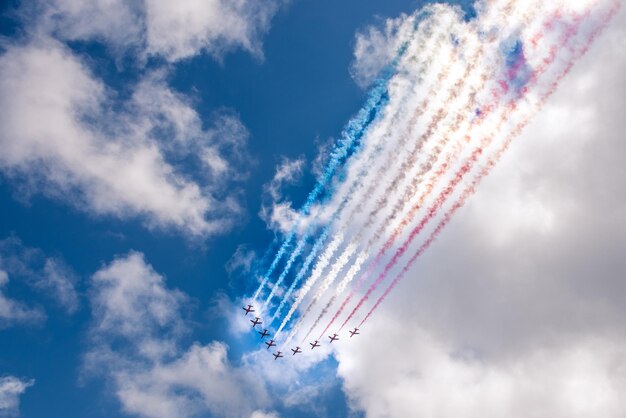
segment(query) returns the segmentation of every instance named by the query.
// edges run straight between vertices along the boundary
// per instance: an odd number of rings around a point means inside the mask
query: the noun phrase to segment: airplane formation
[[[262,324],[262,321],[260,317],[255,317],[255,320],[250,320],[253,330],[258,325]],[[253,305],[247,305],[247,307],[242,307],[246,316],[251,312],[255,312]],[[269,335],[269,329],[264,329],[261,331],[257,330],[262,340]],[[267,345],[267,350],[277,345],[274,339],[270,339],[269,341],[265,341],[264,344]],[[300,346],[296,346],[295,348],[291,348],[292,356],[303,352]],[[335,333],[327,337],[330,339],[329,343],[340,340],[338,334]],[[360,334],[359,329],[355,327],[353,330],[349,330],[350,338]],[[276,351],[278,352],[272,353],[274,360],[284,357],[282,351]],[[318,340],[309,343],[311,350],[321,346]]]

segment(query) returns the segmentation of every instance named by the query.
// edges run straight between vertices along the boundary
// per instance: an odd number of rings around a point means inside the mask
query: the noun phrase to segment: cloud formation
[[[207,52],[219,60],[227,52],[239,48],[262,58],[261,37],[269,30],[270,22],[281,2],[275,0],[185,0],[174,2],[159,0],[134,1],[72,0],[55,0],[39,4],[30,13],[38,15],[37,29],[65,40],[79,40],[86,39],[100,41],[119,51],[131,50],[142,55],[162,57],[168,61],[173,62]]]
[[[228,229],[241,210],[236,195],[222,193],[226,180],[237,179],[230,164],[244,157],[247,132],[234,114],[222,113],[215,118],[213,127],[203,131],[199,116],[185,98],[169,89],[162,76],[153,73],[140,81],[130,99],[120,103],[100,80],[95,77],[79,58],[58,41],[47,40],[22,46],[11,45],[0,58],[0,106],[3,110],[0,121],[4,128],[0,134],[0,168],[30,193],[40,192],[67,202],[79,209],[95,215],[106,215],[121,218],[140,217],[151,227],[177,229],[193,236],[205,237]],[[198,156],[199,170],[205,173],[204,180],[169,163],[167,157],[173,155]]]
[[[19,301],[10,298],[5,295],[3,291],[9,283],[9,276],[6,271],[0,269],[0,329],[20,324],[35,324],[40,323],[46,319],[46,316],[41,309],[34,307],[29,307],[25,304]]]
[[[79,296],[75,288],[77,277],[71,268],[60,258],[47,256],[39,249],[24,246],[19,238],[12,236],[0,241],[0,268],[26,282],[29,286],[52,299],[68,313],[75,313],[79,307]]]
[[[166,288],[162,277],[146,263],[142,254],[133,252],[116,259],[92,276],[92,296],[93,324],[90,331],[92,346],[85,358],[86,370],[90,373],[103,376],[110,382],[125,412],[144,417],[186,417],[206,415],[207,411],[215,416],[234,417],[249,416],[269,402],[263,385],[246,369],[234,367],[227,359],[227,346],[219,341],[203,345],[196,342],[183,349],[184,335],[188,333],[182,310],[189,297],[178,291]]]
[[[624,169],[619,157],[626,153],[620,134],[626,127],[619,111],[626,107],[624,96],[614,93],[626,89],[625,12],[623,8],[608,29],[564,81],[559,90],[453,222],[377,312],[357,338],[336,347],[345,390],[353,407],[372,417],[436,416],[440,417],[479,416],[621,417],[625,414],[626,370],[624,307],[619,296],[625,293],[623,276],[626,266],[621,255],[626,247]]]
[[[353,53],[353,60],[350,67],[350,72],[353,78],[361,88],[365,88],[370,85],[379,74],[385,65],[387,65],[391,62],[407,33],[409,20],[407,15],[403,15],[394,19],[386,19],[381,26],[368,26],[356,34],[355,39],[355,45]]]
[[[284,188],[297,182],[301,179],[306,162],[303,156],[292,160],[285,157],[276,167],[274,176],[270,182],[263,185],[263,202],[259,211],[259,215],[270,229],[284,233],[290,230],[298,216],[297,211],[293,209],[292,202],[284,199]]]
[[[34,385],[35,381],[33,380],[22,380],[12,376],[0,377],[0,417],[10,417],[19,415],[20,396],[26,391],[26,389]]]

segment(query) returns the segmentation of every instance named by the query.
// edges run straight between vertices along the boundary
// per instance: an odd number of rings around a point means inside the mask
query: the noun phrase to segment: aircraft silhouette
[[[319,341],[315,340],[314,343],[308,343],[311,345],[311,349],[313,349],[320,346]]]
[[[294,353],[291,355],[294,355],[298,353],[301,353],[302,352],[299,346],[297,346],[296,349],[292,349],[290,350]]]
[[[276,346],[276,345],[273,339],[272,338],[269,342],[265,342],[265,343],[267,346],[268,351],[270,347],[275,346]]]
[[[246,315],[251,312],[253,312],[255,311],[253,307],[253,305],[248,305],[246,309],[246,307],[242,307],[242,308],[245,312],[245,316]]]
[[[332,343],[334,341],[339,340],[339,338],[337,334],[336,333],[331,336],[328,336],[329,340],[330,338],[330,343]]]
[[[349,331],[351,335],[349,336],[352,337],[355,335],[359,335],[360,333],[358,332],[359,330],[360,329],[355,327],[353,331]]]
[[[281,351],[277,351],[279,352],[273,354],[275,360],[277,360],[279,358],[283,357],[281,353]]]
[[[256,327],[255,326],[262,323],[261,319],[258,317],[257,316],[254,320],[250,320],[251,324],[252,322],[252,327]]]
[[[268,329],[264,329],[263,332],[259,331],[257,332],[261,335],[261,339],[262,339],[268,335],[269,335],[269,333]]]

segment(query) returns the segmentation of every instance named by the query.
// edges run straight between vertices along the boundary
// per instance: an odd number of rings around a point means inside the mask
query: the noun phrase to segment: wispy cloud
[[[103,83],[97,79],[79,58],[59,42],[48,40],[23,46],[13,45],[0,57],[0,106],[3,110],[0,120],[4,128],[0,136],[0,168],[30,193],[40,192],[72,204],[78,209],[96,215],[106,215],[122,218],[140,217],[151,227],[177,229],[192,236],[205,237],[229,229],[241,210],[236,193],[222,193],[225,182],[234,178],[231,158],[238,162],[244,157],[247,132],[235,116],[227,113],[216,117],[211,128],[203,130],[200,118],[185,98],[169,89],[161,75],[152,74],[140,81],[129,101],[117,101]],[[174,154],[200,157],[198,165],[209,173],[202,179],[169,163],[167,157]],[[216,158],[221,165],[216,173]]]
[[[624,295],[624,205],[623,165],[616,156],[625,154],[620,134],[626,127],[618,111],[626,106],[623,95],[614,94],[625,86],[626,57],[623,46],[626,14],[624,8],[569,76],[497,170],[425,257],[410,270],[410,276],[377,312],[377,316],[348,344],[336,345],[340,376],[353,408],[369,415],[396,417],[422,415],[478,417],[488,415],[519,417],[532,415],[556,417],[621,416],[625,414],[624,307],[617,295]]]
[[[278,0],[231,0],[186,0],[174,2],[159,0],[136,1],[68,0],[35,3],[22,12],[39,33],[47,33],[64,40],[93,40],[103,42],[116,51],[133,53],[145,56],[158,56],[172,62],[207,52],[220,60],[226,52],[241,48],[261,59],[263,55],[261,45],[262,36],[269,30],[271,20],[282,2]]]
[[[267,407],[269,400],[262,384],[248,369],[232,366],[227,357],[228,346],[221,342],[214,342],[204,345],[197,342],[183,348],[183,337],[189,330],[184,319],[183,307],[189,298],[182,293],[165,287],[163,278],[146,263],[142,254],[133,252],[116,259],[92,276],[92,299],[93,321],[90,332],[92,344],[85,358],[86,372],[104,377],[112,384],[117,398],[126,412],[144,417],[186,417],[207,414],[229,417],[248,416],[259,408]]]
[[[11,236],[0,241],[0,269],[4,274],[4,281],[0,281],[0,286],[8,286],[9,279],[21,281],[34,290],[44,295],[48,300],[52,300],[70,314],[76,313],[80,305],[79,296],[75,287],[77,280],[76,275],[68,265],[60,258],[47,256],[39,249],[24,246],[16,236]],[[11,311],[18,317],[29,318],[38,322],[46,318],[41,308],[25,308],[24,304],[14,301],[9,302],[5,297],[6,315],[10,316]],[[13,309],[7,309],[11,305]]]
[[[27,389],[35,384],[35,380],[24,380],[11,376],[0,377],[0,417],[11,417],[19,415],[19,411],[20,397]]]
[[[46,316],[40,308],[33,307],[32,308],[23,303],[8,297],[3,293],[9,281],[9,276],[4,270],[0,270],[0,328],[10,327],[19,324],[36,324],[40,323],[46,319]]]
[[[259,215],[265,222],[269,228],[276,231],[285,232],[290,230],[298,216],[297,211],[293,209],[292,201],[285,199],[284,193],[284,189],[290,185],[296,183],[301,179],[306,162],[303,157],[293,159],[284,158],[276,167],[274,176],[270,182],[263,185],[263,202],[259,211]]]

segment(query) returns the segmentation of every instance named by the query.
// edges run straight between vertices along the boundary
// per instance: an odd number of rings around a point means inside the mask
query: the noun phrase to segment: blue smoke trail
[[[295,238],[300,219],[308,214],[312,206],[331,180],[340,164],[349,156],[351,149],[355,146],[353,154],[359,151],[362,146],[361,140],[366,130],[379,114],[388,102],[388,83],[396,71],[398,64],[406,52],[410,43],[410,39],[401,44],[394,59],[382,70],[373,87],[369,92],[365,103],[356,115],[347,124],[342,131],[340,140],[335,145],[330,155],[330,159],[322,175],[299,211],[298,222],[292,229],[280,248],[254,295],[253,300],[257,298]],[[420,22],[429,13],[424,13],[415,17],[413,32],[414,34]],[[294,260],[301,252],[295,251],[287,263],[290,267]],[[300,239],[306,241],[310,236],[309,231]],[[332,196],[333,190],[328,190]]]
[[[311,252],[288,290],[285,294],[277,310],[271,319],[272,321],[279,315],[281,311],[295,287],[307,272],[315,256],[317,255],[328,236],[329,225],[332,225],[344,208],[351,200],[358,187],[360,187],[359,183],[355,181],[351,186],[341,204],[334,212],[322,234],[317,239]],[[398,51],[398,58],[391,65],[391,72],[393,75],[393,66],[395,66],[404,52],[403,48],[407,49],[410,42],[406,41]],[[386,106],[389,100],[388,91],[383,96],[379,105],[376,117]],[[368,171],[369,167],[363,167],[358,174],[356,178],[362,178]],[[355,147],[354,153],[359,152],[363,146],[363,142],[359,142]],[[416,31],[419,21],[416,17],[413,30]],[[383,148],[381,143],[375,149],[378,151]],[[276,283],[282,283],[283,274]],[[303,239],[308,239],[309,235],[307,233]],[[301,251],[296,250],[296,257]]]
[[[328,238],[332,223],[325,227],[320,236],[319,236],[300,270],[284,296],[276,311],[270,320],[269,325],[278,317],[298,283],[303,279],[312,263]]]
[[[273,287],[263,306],[263,312],[270,302],[274,295],[276,291],[282,283],[285,278],[289,272],[291,267],[295,261],[297,257],[303,250],[307,240],[304,238],[298,242],[298,244],[296,248],[288,260],[279,277]]]
[[[296,247],[290,256],[284,268],[267,298],[263,306],[263,310],[267,307],[279,286],[285,278],[293,264],[299,255],[304,251],[305,245],[309,238],[313,233],[315,228],[311,226],[299,241]],[[330,225],[332,225],[342,210],[350,200],[352,193],[356,188],[356,184],[352,184],[347,199],[344,199],[338,209],[335,211],[323,233],[318,239],[318,241],[323,237],[322,244],[326,239]],[[389,100],[386,91],[383,95],[376,108],[372,109],[371,118],[367,123],[369,126],[380,114],[382,109],[385,107]],[[299,272],[290,289],[299,281],[298,277],[305,274],[310,264],[305,263]],[[359,152],[363,146],[363,142],[359,142],[354,148],[353,155]],[[316,249],[315,254],[319,251],[317,241],[313,249]],[[329,199],[332,195],[333,188],[331,188],[330,196],[326,197]],[[286,293],[283,300],[287,298],[290,293]],[[362,136],[366,129],[359,134]],[[309,255],[307,259],[311,257]]]
[[[388,101],[387,87],[399,59],[395,59],[393,63],[389,65],[381,78],[377,81],[377,85],[371,90],[365,104],[354,118],[350,120],[342,132],[341,137],[331,153],[329,163],[313,189],[309,194],[304,204],[299,211],[299,218],[308,215],[311,208],[319,196],[324,190],[345,158],[349,156],[351,150],[355,144],[357,145],[353,151],[357,153],[361,146],[359,143],[367,128],[376,118]],[[295,237],[297,229],[297,224],[292,229],[274,258],[253,298],[257,299],[260,293],[275,270],[280,260],[284,255]],[[310,234],[306,233],[301,240],[307,240]],[[405,53],[406,45],[401,48],[401,53]]]

